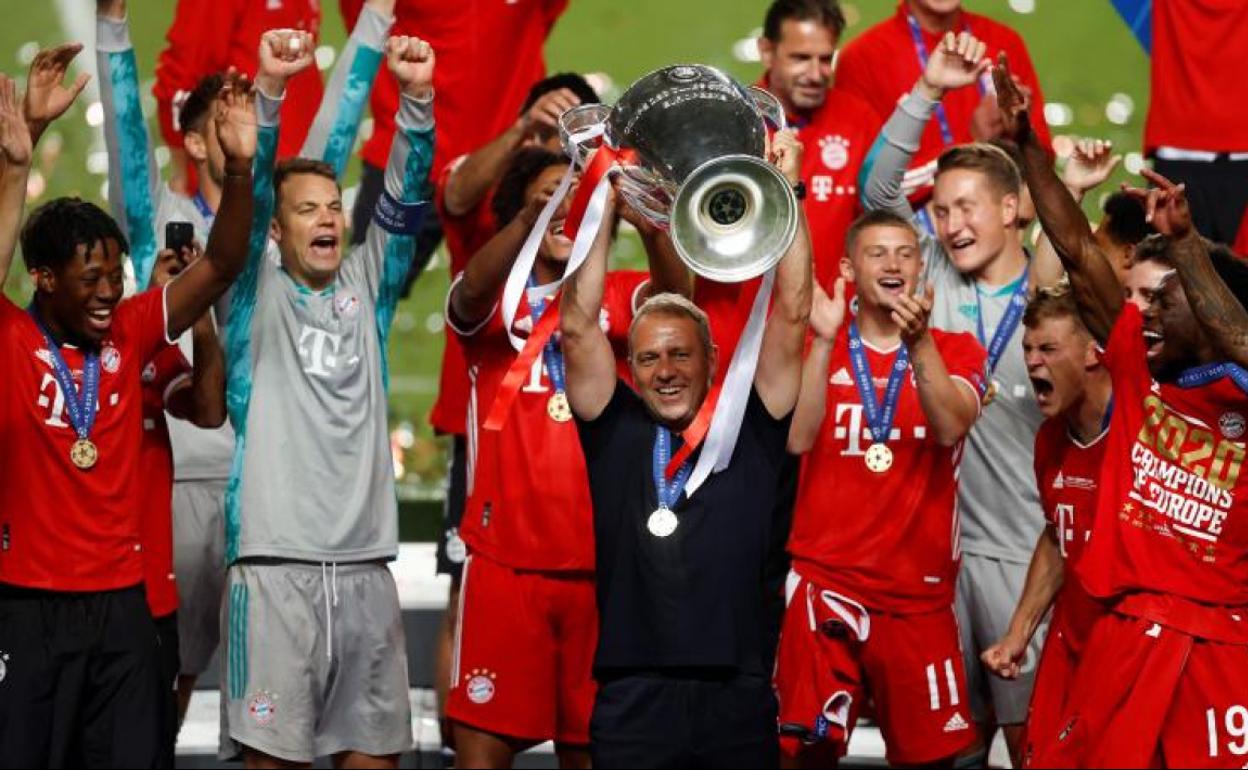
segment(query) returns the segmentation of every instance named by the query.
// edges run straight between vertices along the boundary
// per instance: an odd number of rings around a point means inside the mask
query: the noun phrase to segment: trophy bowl
[[[759,89],[748,89],[717,68],[701,65],[678,65],[657,70],[634,82],[613,107],[586,105],[567,111],[559,122],[566,152],[582,170],[591,152],[604,142],[614,148],[632,150],[631,159],[619,163],[611,170],[621,197],[648,220],[668,230],[678,254],[696,274],[719,282],[746,282],[770,269],[781,259],[797,234],[799,204],[789,183],[777,169],[765,160],[768,127],[783,128],[784,113],[775,97]]]

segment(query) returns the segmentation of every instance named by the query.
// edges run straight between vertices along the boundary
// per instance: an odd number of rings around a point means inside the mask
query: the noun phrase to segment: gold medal
[[[95,444],[87,439],[81,438],[72,445],[70,452],[70,458],[72,463],[81,470],[86,471],[92,469],[96,464],[98,460],[98,450]]]
[[[983,397],[983,405],[986,406],[992,403],[996,398],[998,391],[996,383],[992,381],[990,381]]]
[[[566,394],[562,391],[556,391],[548,401],[547,408],[548,414],[552,420],[558,423],[566,423],[572,420],[573,416]]]
[[[865,463],[868,469],[875,473],[883,473],[888,471],[892,466],[894,461],[893,452],[886,444],[880,443],[875,443],[868,448],[865,457]]]
[[[675,514],[667,507],[662,506],[650,514],[647,523],[647,527],[651,534],[660,538],[665,538],[673,534],[676,529],[678,524],[678,520]]]

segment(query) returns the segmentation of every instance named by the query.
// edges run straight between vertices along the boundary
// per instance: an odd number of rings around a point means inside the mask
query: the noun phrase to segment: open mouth
[[[877,285],[887,293],[899,295],[905,292],[905,281],[899,278],[886,277],[878,280]]]
[[[570,245],[572,241],[565,232],[565,225],[566,219],[553,220],[548,232],[551,238],[559,245]]]
[[[655,391],[663,400],[668,401],[678,398],[685,390],[685,386],[681,385],[666,385],[655,388]]]
[[[949,243],[950,249],[955,252],[959,252],[973,247],[976,243],[975,239],[966,237],[953,239]]]
[[[1038,376],[1032,376],[1030,380],[1037,402],[1042,408],[1052,402],[1054,395],[1054,388],[1053,384],[1049,379]]]
[[[331,235],[322,235],[313,239],[310,250],[313,255],[322,258],[331,258],[337,253],[339,242],[338,237]]]
[[[113,308],[102,308],[102,309],[87,310],[87,319],[89,327],[93,330],[102,333],[106,333],[111,327],[113,312]]]
[[[1159,355],[1164,345],[1164,335],[1154,330],[1146,329],[1142,332],[1146,349],[1146,357],[1153,358]]]

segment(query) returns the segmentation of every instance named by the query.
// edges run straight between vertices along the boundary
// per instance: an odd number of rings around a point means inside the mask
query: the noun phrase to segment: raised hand
[[[1124,184],[1121,188],[1144,205],[1147,222],[1151,223],[1158,232],[1175,240],[1183,239],[1193,232],[1193,225],[1190,207],[1186,196],[1184,184],[1176,184],[1153,170],[1146,168],[1140,174],[1155,186],[1148,189],[1135,188]]]
[[[283,93],[287,80],[314,64],[314,39],[310,33],[291,29],[274,29],[264,33],[260,42],[256,84],[267,96],[278,97]]]
[[[219,142],[228,164],[249,168],[257,148],[257,121],[255,111],[255,89],[251,82],[244,76],[231,69],[215,103],[214,118]]]
[[[812,303],[809,323],[812,331],[818,338],[827,342],[833,342],[845,320],[847,312],[847,305],[845,295],[846,282],[844,278],[838,278],[834,284],[831,298],[817,281],[813,285]]]
[[[1030,135],[1031,129],[1029,114],[1030,99],[1028,95],[1024,93],[1018,82],[1009,71],[1007,56],[1004,51],[999,54],[997,63],[993,70],[993,79],[997,97],[997,103],[1002,123],[1002,137],[1010,141],[1021,143]]]
[[[1113,153],[1113,144],[1109,141],[1102,140],[1080,139],[1074,152],[1068,160],[1062,176],[1065,185],[1080,196],[1104,183],[1122,159],[1122,155]]]
[[[63,82],[70,64],[83,47],[81,43],[66,43],[52,49],[39,51],[32,62],[29,73],[24,108],[26,121],[30,129],[32,138],[36,141],[46,127],[65,112],[85,87],[90,78],[90,74],[82,73],[67,87]]]
[[[154,265],[153,265],[150,285],[156,287],[163,287],[175,278],[192,263],[199,259],[202,255],[203,250],[198,242],[193,242],[190,246],[182,247],[179,253],[167,248],[159,251]]]
[[[580,100],[570,89],[562,88],[541,95],[520,119],[520,129],[523,136],[527,137],[537,132],[548,134],[557,134],[559,129],[559,119],[563,113],[581,104]]]
[[[398,81],[403,92],[410,97],[423,100],[431,97],[433,90],[432,86],[436,57],[431,45],[418,37],[392,36],[387,41],[385,51],[389,68]]]
[[[30,130],[26,123],[14,80],[4,75],[0,75],[0,149],[7,164],[18,166],[26,166],[31,162],[33,146]]]
[[[920,80],[922,90],[931,100],[939,100],[947,91],[973,84],[989,69],[991,62],[985,58],[986,44],[965,31],[956,35],[952,32],[948,32],[930,56]]]
[[[892,308],[891,317],[900,328],[900,332],[903,343],[910,349],[929,334],[929,322],[934,303],[934,288],[928,284],[922,297],[915,297],[905,294],[900,295]]]
[[[97,0],[97,15],[106,18],[117,20],[121,20],[125,18],[126,14],[126,4],[125,0]]]
[[[796,185],[800,180],[802,157],[804,149],[802,143],[798,140],[796,131],[791,128],[777,132],[772,136],[769,151],[771,161],[785,176],[790,184]]]

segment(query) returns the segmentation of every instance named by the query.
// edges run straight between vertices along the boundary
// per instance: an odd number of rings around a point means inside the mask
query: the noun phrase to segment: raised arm
[[[1121,155],[1114,154],[1112,142],[1099,140],[1083,139],[1078,142],[1062,173],[1062,181],[1076,202],[1081,204],[1087,193],[1103,184],[1122,159]],[[1060,259],[1048,235],[1042,232],[1036,246],[1030,272],[1030,283],[1033,290],[1054,286],[1067,275]]]
[[[1109,260],[1097,245],[1085,214],[1054,171],[1050,157],[1032,129],[1024,98],[1010,75],[1006,59],[1003,53],[993,73],[1006,140],[1018,143],[1022,174],[1030,189],[1043,228],[1067,271],[1084,324],[1099,342],[1105,342],[1122,308],[1123,292]]]
[[[920,145],[927,123],[946,92],[974,83],[990,67],[990,61],[984,58],[985,44],[966,32],[956,35],[950,31],[929,58],[927,66],[912,90],[900,103],[884,126],[860,172],[860,186],[864,208],[871,210],[888,210],[908,219],[915,214],[902,190],[903,177]]]
[[[257,126],[254,89],[246,78],[233,74],[227,81],[215,103],[215,124],[218,140],[225,158],[225,176],[221,203],[210,234],[205,255],[189,267],[165,289],[169,339],[179,336],[209,310],[239,276],[247,262],[253,218],[252,164],[257,151]]]
[[[830,299],[823,288],[816,283],[813,290],[810,324],[813,337],[803,365],[800,392],[788,439],[788,452],[799,455],[810,450],[816,442],[826,413],[827,383],[829,364],[837,336],[846,317],[845,280],[839,277],[835,282],[833,295]]]
[[[630,206],[616,194],[615,200],[619,216],[634,226],[646,251],[650,276],[639,298],[639,302],[662,293],[676,293],[689,299],[693,296],[693,275],[680,257],[667,231],[654,225]]]
[[[139,289],[145,289],[149,285],[159,246],[155,230],[160,181],[140,101],[137,64],[126,18],[126,0],[100,0],[97,4],[97,24],[96,55],[104,117],[104,132],[109,161],[108,174],[109,201],[113,214],[129,241],[131,259]]]
[[[167,398],[165,407],[173,416],[190,422],[201,428],[214,429],[224,424],[226,417],[225,392],[225,368],[224,355],[218,340],[215,324],[211,313],[206,313],[197,320],[192,328],[193,362],[190,380]],[[190,265],[203,257],[199,244],[195,243],[178,254],[164,248],[158,253],[151,277],[152,286],[166,286]]]
[[[33,147],[28,127],[23,116],[15,81],[5,75],[0,75],[0,152],[3,162],[3,169],[0,173],[0,291],[6,282],[18,241],[26,195],[26,188],[33,151]]]
[[[479,204],[502,175],[516,152],[524,146],[525,141],[536,133],[557,134],[559,117],[567,110],[579,105],[580,99],[569,89],[558,89],[542,95],[514,124],[488,144],[468,155],[451,173],[446,183],[444,206],[449,216],[463,216]]]
[[[900,327],[902,340],[908,350],[919,400],[933,436],[941,446],[948,447],[955,445],[967,435],[979,415],[980,407],[979,395],[967,384],[952,377],[930,332],[929,321],[934,302],[934,289],[928,285],[922,298],[903,296],[898,299],[891,314],[893,320]]]
[[[394,22],[395,0],[367,0],[335,65],[313,122],[300,153],[301,157],[318,158],[330,164],[340,178],[352,153],[358,131],[382,58],[387,36]]]
[[[1052,605],[1064,581],[1064,560],[1060,551],[1055,530],[1048,525],[1038,540],[1025,581],[1023,591],[1004,637],[982,653],[981,660],[988,669],[998,676],[1007,679],[1014,679],[1019,676],[1030,641]]]
[[[574,413],[583,420],[592,420],[598,417],[609,403],[616,386],[617,372],[614,353],[606,335],[598,322],[604,294],[612,227],[601,227],[586,260],[577,271],[564,282],[560,308],[560,323],[569,403]],[[611,217],[616,198],[614,194],[609,197],[604,217]]]
[[[1128,192],[1144,202],[1147,220],[1162,234],[1170,238],[1171,244],[1170,252],[1180,281],[1196,318],[1221,354],[1235,364],[1248,367],[1248,313],[1218,274],[1211,260],[1206,242],[1194,229],[1184,185],[1177,185],[1154,171],[1146,169],[1141,173],[1156,186],[1148,190],[1128,188]]]
[[[448,299],[453,323],[460,328],[474,328],[489,317],[500,298],[512,265],[557,185],[552,183],[525,206],[515,218],[499,231],[471,257],[459,281],[454,286]]]
[[[799,203],[799,228],[793,243],[778,265],[773,293],[773,306],[764,331],[754,385],[769,413],[777,419],[788,415],[796,405],[802,378],[802,357],[806,327],[810,316],[813,280],[810,239],[803,210]],[[797,184],[800,178],[802,147],[793,131],[781,131],[776,134],[772,142],[774,161],[791,184]]]

